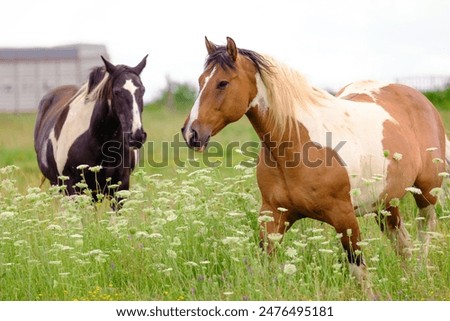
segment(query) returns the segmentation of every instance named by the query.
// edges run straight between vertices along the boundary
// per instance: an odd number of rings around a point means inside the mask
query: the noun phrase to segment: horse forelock
[[[88,82],[81,88],[79,93],[81,96],[85,96],[86,101],[92,101],[100,99],[107,100],[111,98],[113,84],[119,77],[126,73],[130,73],[135,75],[138,77],[140,76],[131,68],[125,65],[118,65],[116,70],[113,74],[109,74],[104,67],[95,67],[90,73]]]
[[[216,51],[211,54],[207,56],[205,63],[205,68],[208,68],[209,66],[220,65],[224,69],[236,69],[235,63],[228,53],[226,46],[218,46]],[[238,51],[239,54],[249,59],[255,66],[258,72],[264,71],[268,73],[271,68],[271,63],[262,55],[253,51],[239,48]]]

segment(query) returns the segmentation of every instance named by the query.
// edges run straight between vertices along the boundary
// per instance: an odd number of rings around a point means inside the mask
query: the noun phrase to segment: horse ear
[[[146,60],[148,56],[148,53],[137,66],[133,68],[133,70],[137,75],[141,75],[140,74],[146,65]]]
[[[238,51],[238,50],[235,43],[233,39],[229,37],[227,37],[227,51],[230,56],[234,62],[235,60],[236,62]]]
[[[101,57],[101,58],[103,61],[107,72],[111,75],[118,69],[113,65],[113,64],[108,61],[102,56]]]
[[[217,46],[215,44],[208,40],[206,36],[205,37],[205,44],[207,49],[208,55],[210,55],[214,53],[217,49]]]

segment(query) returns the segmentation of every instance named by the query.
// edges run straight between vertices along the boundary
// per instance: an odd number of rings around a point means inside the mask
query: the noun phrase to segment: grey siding
[[[32,111],[36,110],[40,100],[49,90],[58,86],[70,84],[80,85],[86,81],[89,73],[92,68],[102,64],[100,57],[102,55],[108,58],[106,47],[102,45],[77,44],[77,45],[64,46],[49,48],[0,48],[0,112],[19,112]]]

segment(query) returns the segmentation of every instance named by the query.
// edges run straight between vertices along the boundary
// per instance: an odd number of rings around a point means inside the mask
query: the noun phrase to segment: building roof
[[[79,57],[79,54],[82,49],[88,47],[93,47],[104,48],[104,45],[97,45],[75,44],[77,45],[72,45],[52,47],[21,48],[0,48],[0,61],[33,60],[52,60],[71,59],[75,59]]]

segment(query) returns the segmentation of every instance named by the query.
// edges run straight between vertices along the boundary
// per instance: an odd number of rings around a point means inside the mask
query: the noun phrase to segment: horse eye
[[[223,81],[225,80],[221,81],[220,81],[217,86],[217,89],[224,89],[228,86],[229,82],[227,81]]]

